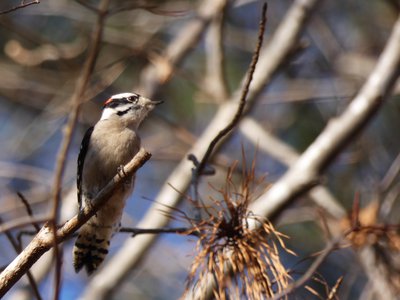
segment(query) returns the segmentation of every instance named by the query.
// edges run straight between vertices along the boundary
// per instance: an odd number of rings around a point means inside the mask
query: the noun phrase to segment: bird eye
[[[138,101],[138,97],[136,96],[130,96],[127,98],[130,102],[131,100],[134,104],[135,103]]]

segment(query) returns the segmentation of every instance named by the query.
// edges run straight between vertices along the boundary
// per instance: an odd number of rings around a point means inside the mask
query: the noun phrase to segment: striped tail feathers
[[[131,192],[133,184],[130,184],[129,190],[123,189],[117,189],[113,195],[103,207],[82,226],[74,247],[73,250],[73,264],[76,272],[78,272],[84,267],[89,275],[95,271],[103,261],[108,253],[111,238],[120,226],[120,222],[127,197]],[[85,199],[85,204],[88,204]]]
[[[73,262],[74,268],[77,273],[83,268],[85,268],[88,275],[92,274],[99,266],[103,261],[108,253],[108,249],[110,244],[110,240],[114,230],[113,226],[101,227],[97,226],[89,221],[89,222],[82,227],[74,246],[73,253]]]

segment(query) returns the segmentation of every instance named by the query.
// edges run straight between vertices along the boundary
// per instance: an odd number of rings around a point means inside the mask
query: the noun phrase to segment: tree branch
[[[352,141],[376,114],[383,101],[390,92],[399,74],[400,66],[400,17],[395,24],[390,38],[374,70],[360,91],[342,115],[330,121],[324,130],[299,159],[278,182],[273,185],[270,190],[256,201],[251,210],[258,214],[270,217],[277,213],[288,203],[311,188],[318,180],[320,175],[333,160],[337,155],[341,151]]]
[[[129,163],[125,165],[123,174],[116,174],[112,180],[103,188],[95,198],[91,207],[85,206],[83,210],[68,221],[57,230],[57,243],[61,243],[69,237],[78,229],[104,205],[116,187],[123,183],[126,178],[132,175],[150,159],[151,155],[142,148]],[[4,296],[8,291],[31,267],[44,253],[54,246],[54,236],[51,227],[47,222],[29,244],[0,275],[0,298]]]
[[[202,2],[197,11],[196,17],[184,27],[176,37],[170,42],[168,47],[160,57],[168,67],[166,71],[165,64],[161,67],[157,63],[148,65],[141,73],[139,87],[135,89],[144,94],[151,99],[158,89],[171,75],[175,66],[179,64],[198,41],[212,19],[225,7],[227,0],[207,0]]]
[[[241,133],[262,151],[264,151],[273,158],[291,168],[299,158],[301,156],[291,147],[260,126],[255,120],[250,117],[244,117],[240,124],[240,129]],[[346,216],[346,211],[335,197],[331,193],[327,188],[322,185],[318,185],[309,192],[309,196],[313,202],[324,209],[324,211],[339,220]]]
[[[26,7],[32,5],[41,3],[40,2],[39,0],[35,0],[27,3],[22,2],[21,4],[6,10],[0,11],[0,15],[9,13]]]

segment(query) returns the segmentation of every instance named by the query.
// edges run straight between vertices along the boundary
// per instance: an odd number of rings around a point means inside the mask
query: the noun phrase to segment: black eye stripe
[[[104,108],[115,108],[121,105],[128,104],[135,104],[138,102],[139,98],[139,96],[137,95],[132,95],[132,96],[120,98],[113,99],[113,100],[105,105],[104,104]]]
[[[122,111],[118,111],[117,114],[118,116],[122,116],[130,111],[132,108],[130,107],[131,108],[127,108],[127,109]]]

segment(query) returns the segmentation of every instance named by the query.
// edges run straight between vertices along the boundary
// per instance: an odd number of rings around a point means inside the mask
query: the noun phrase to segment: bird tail
[[[113,233],[115,229],[111,226],[103,227],[105,226],[100,227],[89,220],[89,222],[82,226],[79,234],[74,246],[73,253],[73,263],[75,271],[78,272],[84,267],[89,275],[95,271],[103,261],[108,253],[108,249],[110,244],[110,240]]]

